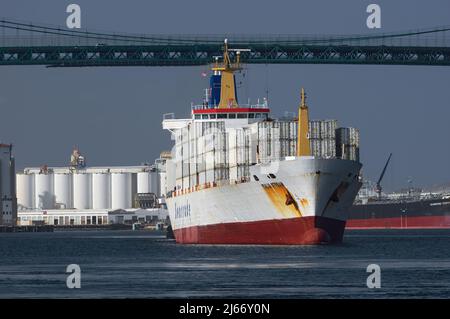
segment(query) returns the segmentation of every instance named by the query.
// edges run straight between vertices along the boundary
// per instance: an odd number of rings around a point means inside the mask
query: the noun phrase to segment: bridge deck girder
[[[106,46],[43,46],[21,47],[0,47],[0,65],[43,65],[55,67],[112,66],[182,66],[205,65],[213,62],[213,57],[221,54],[222,49],[220,45],[173,45],[169,46],[157,45],[123,45],[117,46],[110,45]],[[433,65],[450,66],[450,47],[377,46],[321,45],[249,45],[247,46],[251,51],[241,53],[241,61],[250,64],[370,64],[393,65]]]

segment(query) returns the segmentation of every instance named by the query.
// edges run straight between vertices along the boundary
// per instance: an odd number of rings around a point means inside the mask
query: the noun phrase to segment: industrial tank
[[[45,174],[35,174],[35,207],[39,209],[54,209],[55,200],[53,184],[53,174],[49,173]]]
[[[65,173],[54,173],[54,184],[55,206],[56,208],[65,209],[73,207],[72,202],[72,175]]]
[[[92,176],[92,209],[106,209],[111,208],[111,189],[110,174],[106,173],[93,173]]]
[[[132,189],[131,180],[131,173],[111,173],[111,209],[126,209],[132,207],[132,202],[131,187]]]
[[[157,172],[140,172],[138,173],[137,174],[137,192],[140,193],[153,193],[157,194],[159,193],[158,186],[158,179],[159,177]]]
[[[86,173],[74,173],[73,176],[73,204],[74,208],[79,209],[87,209],[91,208],[91,183],[90,174]]]
[[[31,208],[29,209],[35,208],[34,185],[34,174],[16,174],[16,183],[17,201],[18,205],[20,205],[26,208]]]
[[[150,181],[151,179],[150,172],[140,172],[138,173],[137,174],[137,192],[140,193],[149,193],[150,191]]]

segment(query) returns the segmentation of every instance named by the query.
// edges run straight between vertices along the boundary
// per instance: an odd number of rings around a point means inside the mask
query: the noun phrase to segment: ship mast
[[[310,143],[308,138],[309,128],[309,120],[308,107],[306,104],[306,95],[303,87],[301,90],[301,103],[299,107],[298,125],[297,148],[297,156],[311,156]]]
[[[240,65],[240,51],[236,51],[236,62],[232,63],[229,55],[228,42],[225,38],[224,45],[223,62],[221,63],[216,62],[212,69],[216,73],[221,74],[221,83],[220,100],[218,108],[236,108],[238,107],[236,95],[236,87],[235,82],[234,71],[242,69]]]

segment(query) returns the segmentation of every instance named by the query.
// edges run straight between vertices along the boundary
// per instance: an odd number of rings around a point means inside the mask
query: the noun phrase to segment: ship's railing
[[[222,180],[211,182],[209,182],[182,189],[180,188],[172,190],[166,193],[166,198],[169,198],[187,194],[206,189],[213,188],[220,186],[228,185],[239,184],[250,182],[250,177],[241,177],[240,179],[236,180]]]
[[[409,195],[405,194],[404,196],[400,196],[395,198],[391,198],[384,196],[378,201],[376,197],[360,198],[355,199],[355,204],[363,204],[378,205],[382,205],[387,203],[392,204],[400,204],[413,202],[417,201],[436,200],[445,200],[446,195],[440,194],[435,194],[419,195],[413,196],[415,195]]]
[[[166,113],[164,114],[163,115],[163,120],[168,120],[175,119],[175,114],[173,113]]]
[[[239,104],[239,108],[258,109],[267,109],[269,108],[267,103],[257,103],[255,104]],[[205,103],[206,104],[195,105],[191,105],[191,110],[200,110],[215,109],[219,109],[219,107],[218,106],[214,106],[212,107]],[[233,108],[230,108],[230,110],[233,110]]]

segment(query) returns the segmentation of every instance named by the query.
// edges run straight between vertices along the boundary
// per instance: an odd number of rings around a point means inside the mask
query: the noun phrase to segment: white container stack
[[[295,156],[296,152],[297,138],[297,128],[298,130],[297,122],[291,121],[284,121],[280,123],[280,154],[281,158],[289,156]]]
[[[309,136],[311,147],[311,152],[313,156],[325,158],[331,158],[336,157],[336,140],[335,133],[337,126],[337,120],[311,120],[309,128]]]
[[[176,190],[176,177],[175,173],[176,173],[175,161],[172,159],[166,161],[166,174],[165,178],[166,182],[165,188],[161,188],[161,190],[164,190],[166,194],[164,195],[170,194],[174,191]]]
[[[228,179],[227,136],[226,138],[225,126],[223,122],[204,122],[192,123],[176,132],[176,148],[175,152],[176,174],[176,184],[178,189],[184,189],[207,183]]]
[[[258,145],[259,161],[262,163],[266,163],[280,160],[288,156],[295,156],[296,152],[297,136],[297,131],[298,125],[296,121],[267,121],[258,123]]]
[[[230,129],[228,132],[228,143],[229,147],[228,151],[229,171],[229,178],[231,182],[238,181],[242,181],[249,177],[249,164],[251,160],[251,130],[248,128],[239,128],[235,129]]]
[[[166,195],[167,183],[167,173],[165,172],[159,172],[159,174],[157,174],[159,180],[159,184],[157,188],[156,193],[158,197],[162,197]]]
[[[311,149],[311,155],[320,158],[333,158],[340,157],[359,161],[359,131],[354,128],[337,128],[337,120],[312,120],[309,124],[309,137]],[[258,123],[258,147],[259,163],[265,163],[280,160],[287,156],[295,156],[297,144],[297,131],[298,127],[296,121],[266,121]],[[341,155],[342,151],[344,155]]]
[[[267,121],[258,123],[258,155],[260,163],[268,163],[273,161],[277,161],[281,159],[280,144],[280,123],[278,122]]]
[[[205,152],[204,156],[206,169],[206,182],[208,183],[220,181],[228,179],[229,175],[228,168],[227,138],[224,123],[222,122],[207,122],[203,124],[213,124],[212,126],[207,128],[204,132],[205,140]]]
[[[338,128],[336,131],[336,156],[343,159],[359,161],[359,130],[355,128],[349,127],[345,127],[343,128]]]

